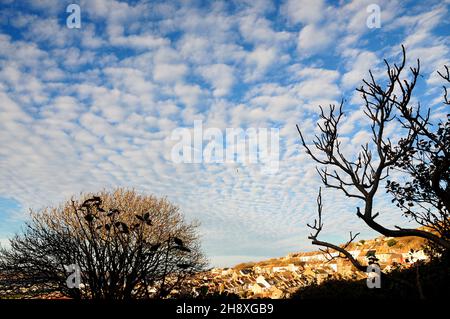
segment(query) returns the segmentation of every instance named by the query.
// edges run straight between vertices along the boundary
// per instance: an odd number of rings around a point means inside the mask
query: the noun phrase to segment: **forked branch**
[[[347,250],[348,247],[360,233],[353,235],[350,231],[350,238],[348,242],[342,247],[324,241],[318,240],[318,236],[322,230],[323,226],[322,217],[322,200],[321,189],[319,189],[319,193],[317,197],[317,204],[318,218],[314,220],[314,225],[306,224],[313,231],[308,238],[312,240],[312,244],[324,247],[326,247],[326,250],[320,250],[330,257],[328,260],[330,261],[337,257],[344,257],[350,260],[353,265],[360,271],[366,271],[367,267],[363,265],[356,259]],[[340,255],[333,256],[329,249],[337,251]]]

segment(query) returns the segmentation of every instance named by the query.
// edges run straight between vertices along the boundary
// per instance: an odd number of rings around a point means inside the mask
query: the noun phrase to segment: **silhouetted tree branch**
[[[353,235],[350,232],[350,240],[342,247],[326,242],[318,240],[317,237],[320,233],[323,227],[322,216],[322,205],[321,188],[317,198],[318,218],[314,220],[314,225],[307,224],[314,232],[310,234],[308,238],[312,240],[312,244],[326,247],[328,250],[321,250],[325,253],[330,257],[330,261],[336,257],[332,256],[328,249],[332,249],[336,251],[345,258],[349,259],[356,268],[361,271],[365,271],[367,267],[359,263],[346,249],[349,245],[359,234]]]
[[[36,287],[43,292],[58,291],[75,298],[112,299],[152,298],[164,297],[181,284],[186,277],[202,269],[205,265],[205,260],[200,251],[194,224],[185,223],[177,208],[164,199],[157,199],[151,196],[141,196],[132,191],[118,190],[111,194],[104,192],[78,201],[72,200],[59,207],[32,213],[32,219],[23,234],[15,236],[11,241],[11,249],[0,249],[0,287],[7,290]],[[67,287],[66,281],[71,273],[65,267],[73,264],[80,266],[82,287],[76,288]]]
[[[449,230],[449,196],[450,192],[449,177],[450,122],[448,113],[446,122],[440,121],[436,131],[430,120],[430,108],[424,113],[419,103],[415,108],[410,105],[411,99],[420,71],[420,62],[414,67],[409,68],[411,77],[409,80],[400,78],[405,67],[406,57],[405,49],[402,45],[402,63],[391,65],[384,59],[387,70],[387,85],[383,87],[375,79],[370,70],[368,80],[363,80],[363,85],[357,89],[364,101],[364,113],[370,125],[371,140],[362,146],[354,161],[343,154],[339,137],[339,125],[343,117],[343,100],[338,107],[331,105],[327,111],[320,107],[320,120],[318,124],[320,134],[316,136],[311,145],[307,143],[299,126],[297,127],[303,147],[313,160],[323,167],[317,169],[324,186],[342,191],[347,197],[359,199],[363,202],[363,208],[357,207],[356,213],[369,227],[386,236],[393,237],[415,236],[423,238],[445,249],[450,249]],[[406,215],[434,231],[400,228],[390,229],[375,221],[379,213],[373,211],[374,198],[380,187],[380,183],[389,177],[389,171],[396,169],[409,176],[412,181],[404,186],[395,181],[387,181],[387,191],[394,195],[394,200]],[[317,232],[309,236],[314,244],[334,249],[352,261],[356,268],[365,270],[341,247],[318,240],[317,237],[322,229],[321,217],[322,209],[320,192],[318,202],[319,217],[313,226],[307,225]],[[405,133],[395,144],[387,135],[386,125],[396,119]],[[449,68],[445,66],[446,73],[438,73],[444,80],[450,81]],[[444,104],[448,104],[447,89],[444,85]],[[414,211],[410,209],[415,205],[421,207],[423,211]]]

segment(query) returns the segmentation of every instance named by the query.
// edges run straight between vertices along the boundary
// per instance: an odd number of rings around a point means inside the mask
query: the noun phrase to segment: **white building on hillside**
[[[402,255],[404,259],[409,261],[410,262],[415,262],[419,260],[428,260],[428,257],[423,250],[416,250],[418,251],[402,253]]]
[[[261,285],[265,287],[263,288],[270,288],[271,286],[267,281],[264,276],[261,276],[261,275],[257,277],[256,282],[256,283]]]

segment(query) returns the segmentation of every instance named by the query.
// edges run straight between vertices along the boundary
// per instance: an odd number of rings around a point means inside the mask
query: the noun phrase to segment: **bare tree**
[[[200,249],[195,223],[185,223],[179,209],[165,199],[158,199],[152,196],[142,196],[133,191],[118,189],[112,193],[104,192],[82,196],[80,200],[70,200],[61,206],[31,213],[32,219],[27,225],[24,233],[16,236],[10,241],[11,249],[0,249],[0,278],[3,282],[3,289],[12,293],[34,290],[41,292],[58,291],[75,298],[112,299],[153,298],[165,297],[174,289],[180,286],[185,278],[202,269],[206,264]],[[67,280],[74,270],[68,269],[68,265],[77,265],[81,271],[81,287],[68,287]]]
[[[338,107],[331,105],[327,111],[321,107],[320,122],[318,126],[321,132],[309,146],[299,126],[297,127],[303,147],[313,160],[322,166],[317,170],[324,186],[342,191],[348,197],[362,201],[362,207],[356,207],[356,215],[360,218],[372,229],[386,236],[393,237],[415,236],[423,238],[445,250],[450,248],[449,200],[450,188],[449,182],[450,170],[449,166],[450,156],[450,118],[448,113],[446,120],[441,119],[436,128],[431,121],[431,109],[423,110],[420,105],[412,106],[411,99],[420,71],[420,60],[417,65],[409,69],[410,79],[403,79],[401,75],[405,68],[406,56],[403,45],[401,65],[391,65],[384,59],[387,70],[387,82],[384,86],[377,81],[369,70],[370,80],[363,80],[363,85],[357,89],[364,101],[364,113],[370,126],[371,140],[361,147],[354,160],[347,157],[342,153],[339,132],[339,125],[343,116],[343,100]],[[387,180],[387,191],[393,195],[393,199],[406,215],[429,229],[410,229],[397,226],[393,229],[388,228],[376,221],[379,212],[374,212],[374,198],[382,185],[383,180]],[[365,271],[366,267],[358,262],[345,248],[359,235],[350,235],[350,241],[342,247],[317,239],[323,227],[322,218],[322,199],[319,191],[318,202],[318,216],[313,225],[308,225],[313,231],[309,236],[313,244],[326,247],[325,253],[331,250],[337,251],[341,257],[348,258],[357,269]],[[395,143],[386,135],[386,127],[390,121],[397,121],[404,132],[403,137]],[[388,180],[391,170],[397,170],[409,177],[409,181],[403,184],[398,181]],[[450,82],[449,69],[445,66],[446,72],[438,74],[446,81]],[[444,104],[449,105],[446,88],[444,85]]]

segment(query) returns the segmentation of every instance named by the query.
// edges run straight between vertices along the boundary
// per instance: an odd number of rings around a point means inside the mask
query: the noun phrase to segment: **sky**
[[[344,152],[352,154],[367,140],[370,130],[362,112],[361,98],[355,91],[370,68],[381,81],[385,77],[383,59],[399,63],[402,43],[407,49],[408,66],[421,59],[421,76],[412,102],[432,107],[434,119],[444,116],[442,101],[442,85],[435,71],[450,63],[449,44],[449,1],[314,1],[296,0],[274,1],[125,1],[108,0],[64,1],[22,1],[0,0],[0,243],[7,244],[8,239],[20,230],[30,210],[58,204],[74,195],[119,187],[133,188],[141,193],[165,196],[180,208],[187,220],[199,220],[202,247],[212,266],[231,266],[239,262],[283,256],[288,253],[314,249],[307,238],[309,232],[306,224],[316,217],[315,202],[320,183],[315,171],[315,164],[300,147],[296,124],[301,126],[309,140],[316,134],[319,105],[327,106],[345,99],[343,123],[341,129]],[[261,170],[262,162],[180,163],[173,161],[174,132],[182,127],[192,130],[195,121],[201,121],[203,128],[213,128],[225,134],[227,128],[276,129],[279,133],[278,170],[270,172]],[[377,235],[355,216],[357,203],[337,191],[324,190],[324,228],[322,238],[340,244],[347,239],[349,231],[360,231],[363,239]],[[390,198],[380,194],[376,208],[384,225],[410,225],[390,203]],[[68,28],[66,7],[73,2],[80,7],[80,28]],[[373,13],[367,7],[376,4],[380,9],[380,26],[368,28],[367,19]],[[400,134],[395,126],[388,130],[394,136]]]

